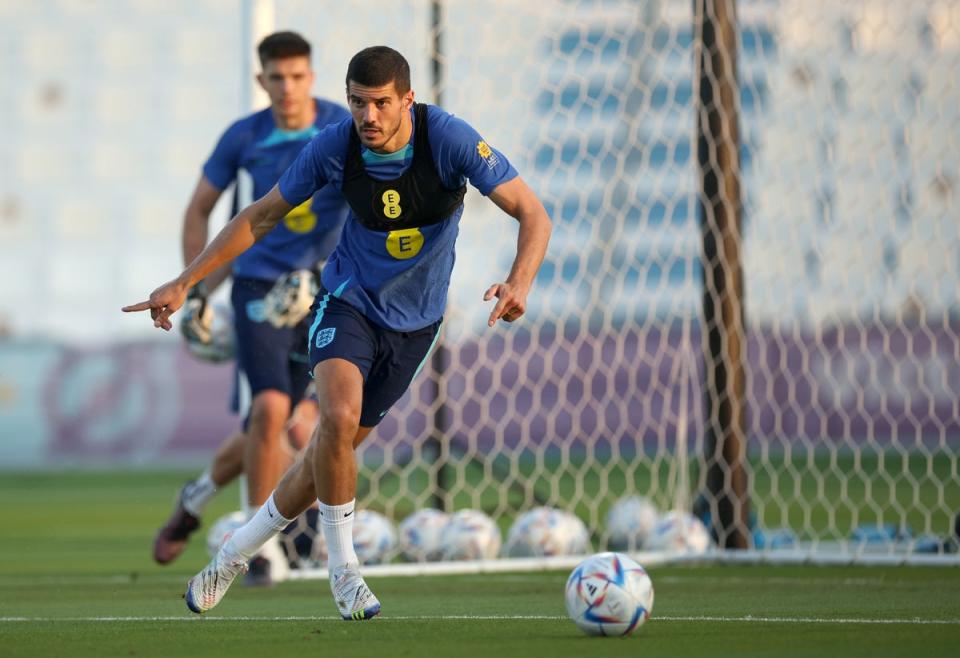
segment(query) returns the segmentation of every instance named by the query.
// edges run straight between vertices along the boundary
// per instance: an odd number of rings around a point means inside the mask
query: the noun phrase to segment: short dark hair
[[[363,49],[352,57],[348,65],[346,79],[346,85],[348,89],[351,81],[369,87],[381,87],[393,82],[398,94],[402,95],[410,91],[410,71],[408,62],[399,52],[386,46],[374,46]]]
[[[260,42],[257,49],[261,66],[265,67],[267,62],[280,59],[303,56],[310,58],[311,52],[311,44],[298,33],[290,31],[281,31],[269,35]]]

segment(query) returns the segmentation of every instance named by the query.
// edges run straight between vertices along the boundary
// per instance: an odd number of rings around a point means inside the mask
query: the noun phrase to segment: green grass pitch
[[[384,606],[382,617],[363,624],[336,620],[326,582],[287,582],[269,590],[250,590],[237,585],[215,611],[200,618],[187,611],[181,597],[186,579],[206,562],[202,541],[196,541],[175,565],[164,568],[151,564],[149,547],[156,527],[165,517],[183,473],[2,474],[0,482],[0,656],[335,656],[501,656],[817,656],[955,656],[960,642],[960,568],[713,566],[660,567],[649,569],[657,592],[652,619],[630,638],[587,638],[566,617],[562,600],[566,573],[527,573],[472,576],[369,579]],[[236,491],[222,494],[210,510],[210,518],[233,507]]]

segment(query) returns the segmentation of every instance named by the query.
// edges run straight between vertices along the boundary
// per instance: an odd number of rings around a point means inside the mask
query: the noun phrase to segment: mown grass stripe
[[[886,618],[834,618],[812,617],[766,617],[746,615],[742,616],[652,616],[650,622],[707,622],[730,623],[842,624],[960,625],[960,619]],[[274,622],[279,621],[341,621],[339,616],[201,616],[100,616],[78,617],[9,617],[0,617],[2,623],[57,622],[148,622],[154,621],[173,622],[225,621],[229,622],[252,621]],[[558,621],[567,620],[567,616],[549,615],[406,615],[384,616],[380,615],[375,623],[383,621],[439,621],[452,620],[475,621],[508,620]]]

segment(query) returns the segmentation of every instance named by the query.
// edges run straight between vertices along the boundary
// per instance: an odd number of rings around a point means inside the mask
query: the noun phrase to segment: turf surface
[[[183,477],[176,473],[83,473],[79,474],[0,475],[0,656],[290,656],[294,655],[353,656],[625,656],[954,656],[960,643],[960,568],[708,566],[650,568],[657,593],[652,619],[631,638],[587,638],[565,617],[562,594],[566,573],[500,574],[476,576],[369,579],[385,608],[382,617],[366,624],[337,621],[326,583],[288,582],[266,591],[235,587],[216,610],[201,618],[188,613],[180,597],[186,578],[206,563],[202,542],[196,542],[175,565],[164,568],[153,565],[148,554],[153,532],[166,515],[174,492]],[[237,494],[228,491],[212,506],[209,516],[227,511]]]

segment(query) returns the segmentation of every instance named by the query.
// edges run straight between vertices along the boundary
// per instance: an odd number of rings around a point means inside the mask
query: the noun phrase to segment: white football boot
[[[246,572],[248,568],[247,562],[241,558],[228,559],[222,547],[217,554],[203,570],[188,581],[187,588],[184,596],[187,606],[192,612],[200,614],[210,610],[218,604],[236,577],[241,574]]]
[[[359,565],[354,563],[333,568],[330,572],[330,583],[335,602],[343,620],[364,620],[372,618],[380,613],[381,606],[379,601],[366,584],[359,571]]]

